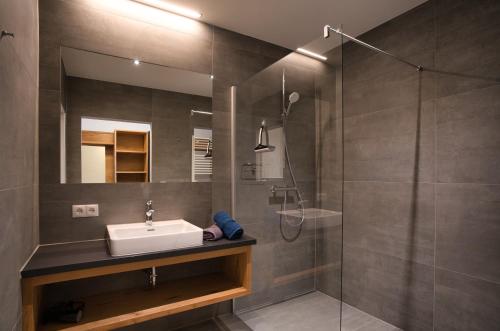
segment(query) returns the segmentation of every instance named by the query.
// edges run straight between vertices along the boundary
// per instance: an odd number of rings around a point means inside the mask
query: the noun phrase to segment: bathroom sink
[[[163,251],[202,245],[203,243],[203,230],[200,228],[182,219],[177,220],[161,221],[155,221],[152,225],[148,225],[144,222],[138,223],[111,225],[107,225],[108,241],[110,252],[112,256],[120,256]]]

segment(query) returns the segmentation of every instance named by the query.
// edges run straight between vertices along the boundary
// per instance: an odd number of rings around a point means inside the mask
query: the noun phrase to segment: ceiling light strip
[[[202,16],[202,14],[194,10],[159,0],[131,0],[148,6],[149,6],[176,14],[191,18],[198,19]]]
[[[326,59],[327,61],[327,57],[321,55],[305,49],[303,48],[297,48],[297,52],[298,52],[311,57],[325,61]]]

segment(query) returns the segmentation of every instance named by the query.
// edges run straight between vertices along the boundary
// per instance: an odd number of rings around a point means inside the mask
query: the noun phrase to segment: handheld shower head
[[[292,104],[296,102],[300,99],[300,94],[297,92],[292,92],[289,96],[289,103]]]
[[[299,93],[294,91],[289,96],[289,103],[287,108],[284,112],[283,114],[286,118],[287,115],[288,117],[291,107],[292,104],[297,102],[300,98],[300,94]]]

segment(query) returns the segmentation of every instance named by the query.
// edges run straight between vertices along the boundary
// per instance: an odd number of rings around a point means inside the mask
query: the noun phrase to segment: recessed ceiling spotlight
[[[153,7],[173,13],[191,18],[198,19],[202,16],[202,14],[194,10],[173,4],[169,3],[159,0],[131,0],[133,1]]]
[[[214,79],[214,75],[212,73],[211,75],[210,73],[209,78],[213,80]]]
[[[327,61],[327,57],[321,55],[310,51],[303,48],[297,48],[297,52],[298,52],[311,57],[325,61],[326,59]]]
[[[134,59],[133,62],[134,65],[139,65],[141,63],[139,59]]]

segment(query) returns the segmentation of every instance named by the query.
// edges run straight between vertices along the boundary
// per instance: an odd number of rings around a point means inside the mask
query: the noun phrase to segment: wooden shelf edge
[[[108,330],[127,326],[170,315],[206,306],[250,294],[250,291],[244,287],[236,287],[238,288],[231,289],[178,302],[121,315],[116,316],[96,321],[61,329],[61,330],[66,331],[101,330]]]
[[[126,130],[116,130],[116,134],[118,135],[123,134],[121,135],[126,135],[130,134],[135,135],[145,135],[149,133],[149,131],[144,131]]]
[[[146,173],[146,171],[116,171],[117,174],[142,174]]]
[[[92,141],[86,140],[82,140],[81,145],[99,146],[114,146],[114,144],[112,143],[104,143]]]
[[[117,148],[116,153],[131,154],[145,154],[148,152],[144,151],[134,150],[128,150],[118,149]]]

